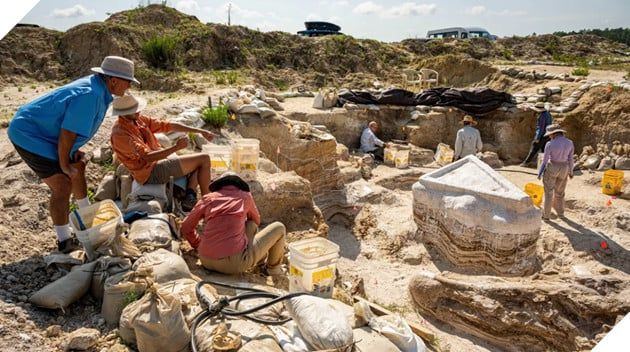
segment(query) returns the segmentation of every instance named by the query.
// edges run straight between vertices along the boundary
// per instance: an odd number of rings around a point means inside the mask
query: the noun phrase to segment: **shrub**
[[[511,49],[505,48],[502,52],[502,56],[507,60],[512,60],[513,58],[513,53]]]
[[[280,91],[284,91],[288,90],[289,86],[289,85],[286,81],[282,80],[274,80],[273,83],[277,90]]]
[[[220,71],[213,71],[212,74],[214,76],[216,84],[219,85],[225,85],[227,82],[227,78],[225,73]]]
[[[178,63],[177,42],[177,38],[170,36],[155,36],[143,44],[142,50],[145,58],[152,67],[164,69],[172,69],[176,67]]]
[[[227,122],[228,118],[228,108],[226,104],[221,104],[216,107],[208,107],[204,108],[201,112],[202,118],[205,122],[216,128],[220,128],[224,126]]]
[[[571,74],[575,76],[588,76],[589,74],[590,73],[588,68],[584,66],[580,67],[578,67],[572,70]]]
[[[236,83],[238,78],[238,72],[236,71],[228,71],[226,74],[227,80],[230,85],[232,85]]]

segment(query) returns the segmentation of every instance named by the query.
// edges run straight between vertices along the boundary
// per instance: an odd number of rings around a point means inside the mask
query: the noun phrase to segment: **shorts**
[[[55,175],[56,174],[63,174],[59,161],[46,158],[28,151],[14,144],[13,144],[15,149],[27,166],[35,172],[36,175],[42,179],[45,179]]]
[[[146,182],[148,184],[164,184],[169,182],[172,175],[175,178],[185,176],[182,169],[180,161],[177,157],[173,159],[164,159],[157,162],[152,171],[149,177]]]

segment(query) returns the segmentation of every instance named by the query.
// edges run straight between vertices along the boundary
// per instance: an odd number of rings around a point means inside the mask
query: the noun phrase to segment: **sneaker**
[[[81,249],[82,247],[81,243],[74,237],[69,238],[69,239],[62,241],[57,240],[58,251],[62,253],[66,254],[78,249]]]
[[[182,209],[182,210],[186,212],[190,212],[194,207],[197,202],[197,197],[195,192],[191,190],[187,190],[186,192],[186,196],[184,198],[181,203]]]

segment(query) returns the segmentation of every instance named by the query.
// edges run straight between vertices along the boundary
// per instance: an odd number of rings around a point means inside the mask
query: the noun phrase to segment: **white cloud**
[[[86,9],[83,5],[77,4],[71,7],[62,9],[54,9],[52,12],[52,16],[56,18],[69,18],[85,16],[91,15],[95,13],[95,10]]]
[[[396,6],[386,9],[382,6],[371,1],[367,1],[356,6],[353,10],[354,13],[368,15],[377,14],[381,17],[388,18],[405,17],[412,16],[427,15],[435,13],[437,6],[436,4],[424,4],[413,2],[406,2]]]
[[[332,16],[327,19],[329,21],[327,22],[331,22],[335,23],[341,20],[341,18],[337,16],[334,15]]]
[[[353,12],[359,14],[375,14],[382,13],[384,9],[383,6],[377,4],[371,1],[367,1],[359,4],[353,9]]]
[[[252,10],[242,8],[235,3],[231,3],[231,13],[232,18],[239,17],[245,19],[260,18],[264,17],[262,13]],[[217,9],[217,14],[223,17],[227,18],[228,9],[230,5],[230,3],[226,3]]]
[[[307,21],[320,20],[323,18],[318,14],[314,13],[309,13],[306,18]]]
[[[200,8],[198,2],[194,0],[181,0],[176,3],[175,8],[183,12],[189,12],[199,11]]]
[[[519,10],[509,10],[505,9],[501,11],[490,11],[489,14],[496,16],[524,16],[528,14],[528,12],[527,11]]]
[[[342,1],[336,1],[335,4],[339,6],[345,6],[349,5],[349,2],[344,0],[340,0]]]
[[[477,5],[479,6],[474,6],[467,11],[470,14],[475,16],[478,15],[482,14],[486,12],[486,10],[485,6]]]
[[[407,2],[400,5],[392,7],[387,11],[387,15],[394,17],[402,17],[411,16],[426,15],[435,13],[437,5],[433,4],[418,4],[414,2]]]

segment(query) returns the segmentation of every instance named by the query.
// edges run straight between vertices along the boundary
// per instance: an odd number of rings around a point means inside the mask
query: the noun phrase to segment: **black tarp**
[[[354,91],[348,90],[339,94],[338,101],[341,106],[346,103],[388,105],[413,106],[419,105],[434,106],[449,106],[458,108],[468,113],[475,114],[484,114],[493,111],[503,104],[512,102],[512,96],[508,93],[496,91],[488,88],[477,88],[470,90],[447,88],[432,88],[417,94],[403,89],[394,89],[386,90],[376,95],[363,91]]]

